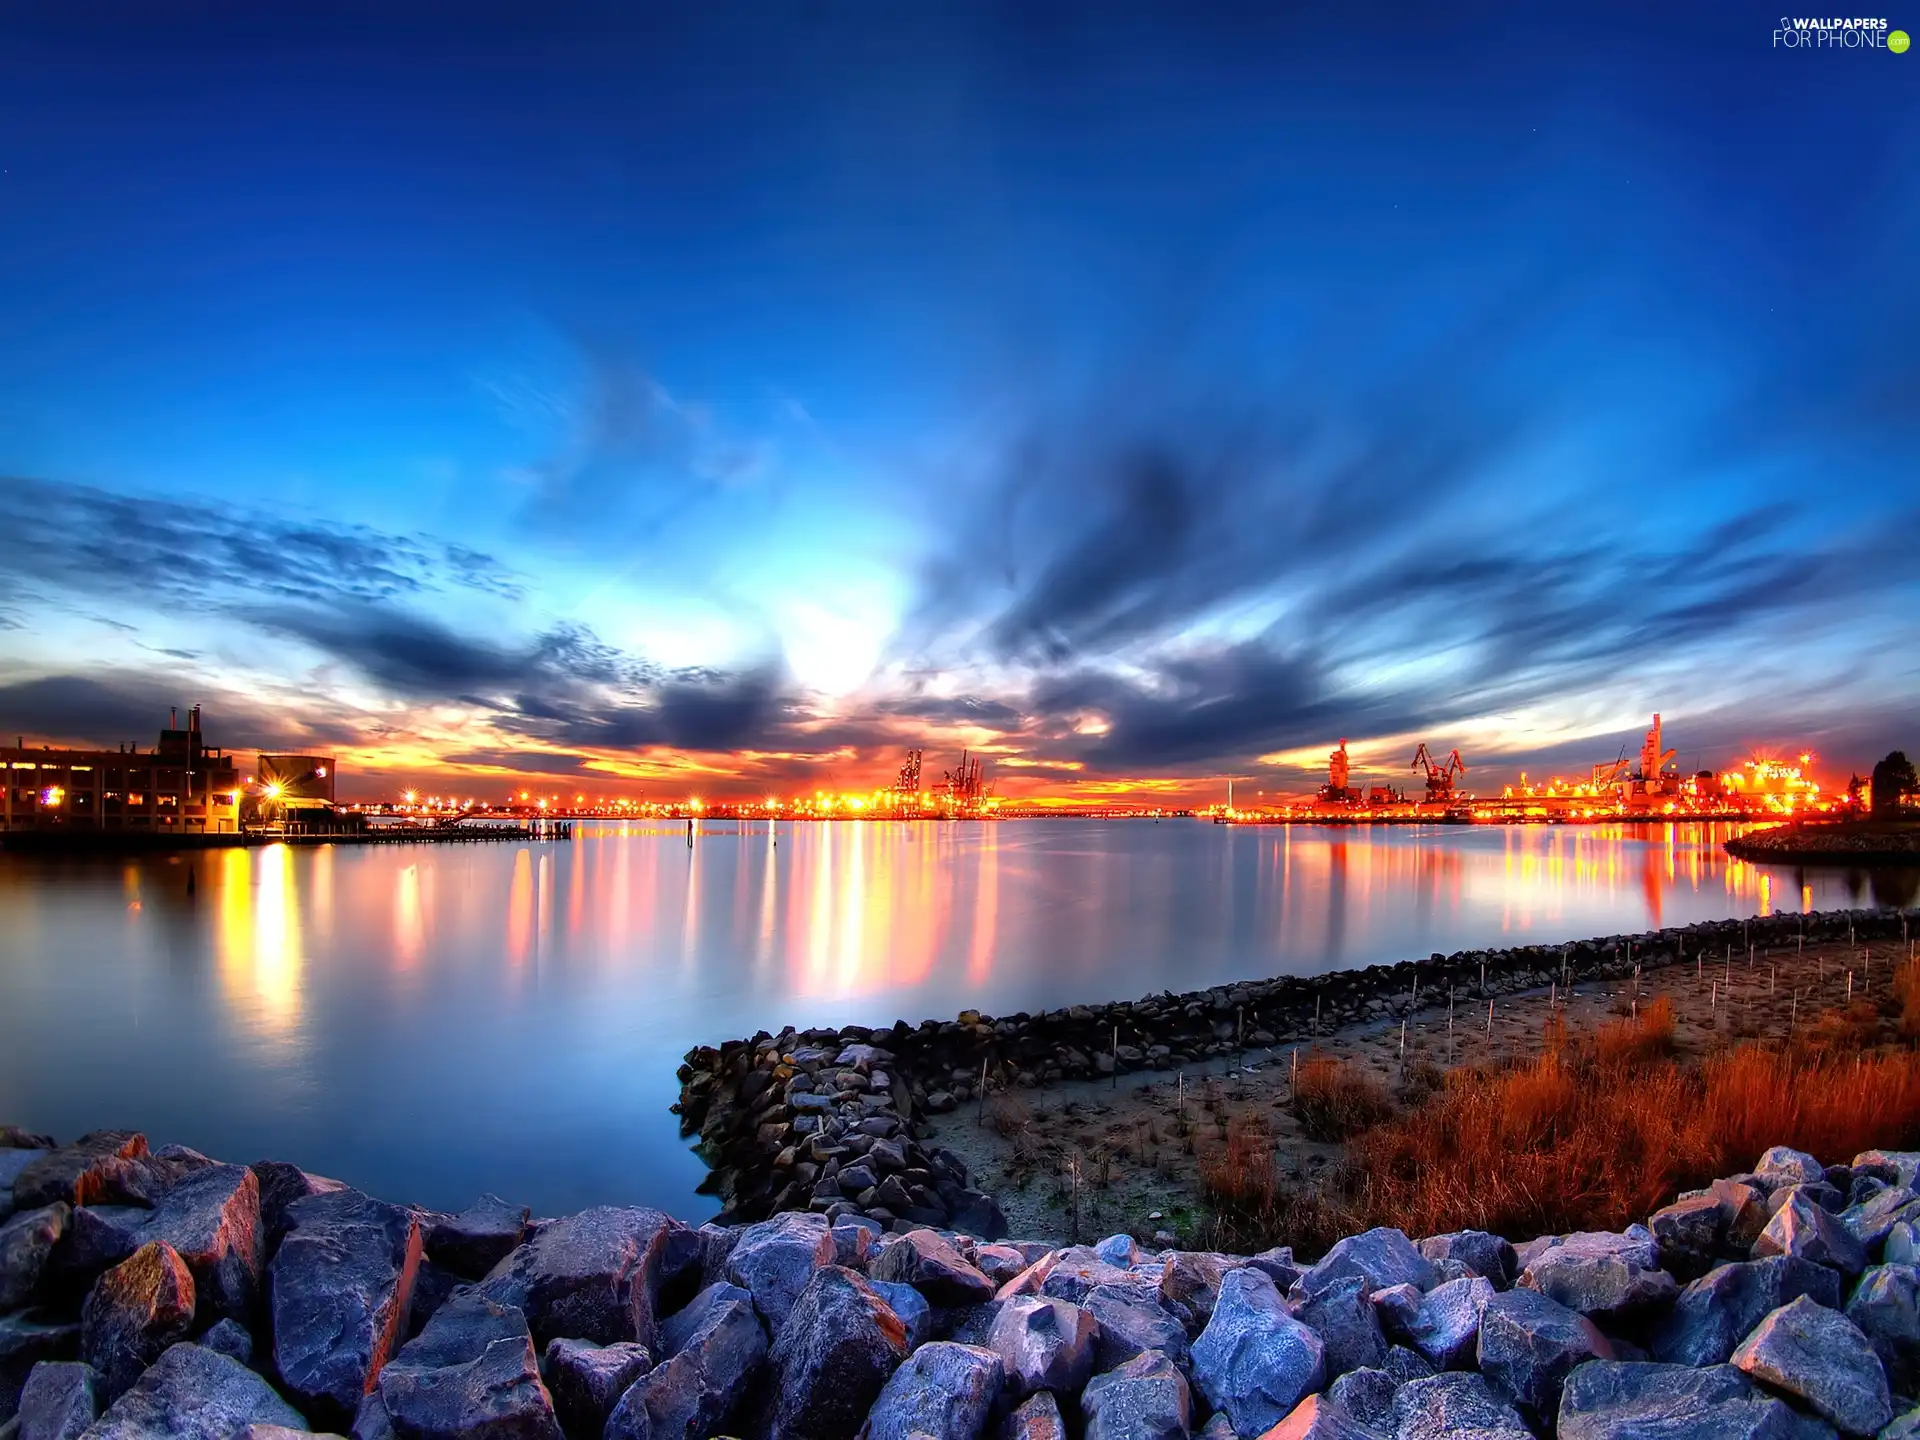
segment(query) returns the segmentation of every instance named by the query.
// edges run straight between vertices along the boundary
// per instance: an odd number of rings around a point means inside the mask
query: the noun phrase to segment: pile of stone
[[[299,1432],[330,1431],[364,1440],[1067,1440],[1394,1440],[1675,1437],[1915,1436],[1920,1424],[1920,1153],[1869,1151],[1840,1166],[1774,1148],[1751,1171],[1685,1196],[1624,1232],[1550,1236],[1519,1246],[1475,1230],[1415,1240],[1388,1228],[1349,1237],[1309,1265],[1284,1248],[1249,1256],[1143,1249],[1128,1235],[1063,1249],[795,1211],[748,1225],[691,1227],[652,1209],[603,1207],[544,1222],[490,1197],[457,1216],[390,1204],[279,1162],[235,1166],[119,1131],[64,1144],[0,1128],[0,1440],[299,1440]]]
[[[863,1213],[890,1225],[944,1225],[997,1239],[992,1203],[968,1187],[965,1164],[945,1150],[913,1148],[928,1118],[974,1100],[981,1080],[1024,1087],[1139,1070],[1177,1070],[1262,1047],[1305,1043],[1346,1026],[1485,1004],[1489,997],[1595,980],[1615,980],[1670,964],[1720,960],[1851,939],[1863,944],[1903,939],[1911,918],[1897,911],[1863,910],[1721,921],[1567,944],[1466,952],[1315,976],[1253,981],[1196,992],[997,1018],[967,1010],[952,1021],[785,1031],[691,1050],[679,1070],[681,1131],[696,1135],[710,1174],[702,1189],[722,1198],[724,1221],[755,1220],[785,1210],[810,1210],[836,1220]]]

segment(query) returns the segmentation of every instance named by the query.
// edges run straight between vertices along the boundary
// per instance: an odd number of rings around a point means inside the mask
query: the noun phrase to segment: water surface
[[[1747,866],[1720,853],[1727,826],[1240,828],[1192,821],[708,825],[691,847],[680,827],[583,827],[570,842],[264,849],[116,860],[0,856],[0,1119],[63,1135],[122,1124],[229,1159],[287,1158],[390,1198],[450,1207],[488,1189],[551,1214],[598,1202],[655,1203],[695,1218],[713,1208],[691,1192],[703,1170],[676,1135],[674,1070],[687,1047],[782,1026],[947,1017],[968,1006],[1000,1014],[1509,943],[1558,941],[1722,917],[1913,898],[1872,894],[1860,876]]]

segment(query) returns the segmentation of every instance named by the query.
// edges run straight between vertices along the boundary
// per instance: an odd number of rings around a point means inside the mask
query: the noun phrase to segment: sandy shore
[[[1296,1178],[1309,1177],[1338,1160],[1341,1146],[1308,1141],[1288,1110],[1293,1064],[1318,1053],[1366,1068],[1393,1090],[1430,1084],[1453,1066],[1496,1063],[1539,1054],[1550,1015],[1557,1009],[1576,1036],[1665,995],[1676,1010],[1676,1039],[1682,1058],[1697,1058],[1743,1038],[1783,1038],[1854,999],[1894,1012],[1893,971],[1913,946],[1885,943],[1861,948],[1842,943],[1724,955],[1647,972],[1639,980],[1591,981],[1562,992],[1557,986],[1500,997],[1491,1010],[1466,1000],[1451,1008],[1444,996],[1403,1023],[1393,1020],[1348,1027],[1307,1044],[1252,1050],[1179,1073],[1147,1072],[1004,1091],[932,1120],[929,1141],[964,1158],[978,1186],[997,1197],[1013,1234],[1062,1244],[1069,1240],[1070,1173],[1077,1168],[1081,1240],[1125,1230],[1146,1233],[1163,1228],[1187,1237],[1200,1217],[1198,1166],[1237,1116],[1261,1113],[1278,1141],[1282,1167]]]

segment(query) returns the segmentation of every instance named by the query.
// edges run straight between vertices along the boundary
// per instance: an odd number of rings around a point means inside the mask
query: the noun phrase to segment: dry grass
[[[1894,993],[1900,1007],[1899,1031],[1903,1038],[1910,1040],[1920,1039],[1920,961],[1901,962],[1895,972]]]
[[[1344,1141],[1386,1120],[1396,1112],[1386,1088],[1371,1075],[1348,1062],[1331,1057],[1313,1056],[1300,1065],[1292,1105],[1293,1112],[1309,1139],[1325,1142]]]
[[[1360,1227],[1389,1224],[1416,1235],[1473,1227],[1521,1238],[1581,1229],[1621,1228],[1671,1200],[1676,1192],[1746,1168],[1768,1146],[1783,1143],[1831,1160],[1877,1146],[1908,1148],[1920,1143],[1920,1054],[1908,1049],[1864,1049],[1855,1043],[1868,1017],[1844,1012],[1791,1048],[1745,1043],[1694,1065],[1673,1059],[1673,1009],[1654,1000],[1634,1019],[1609,1023],[1587,1040],[1572,1040],[1558,1021],[1549,1023],[1544,1054],[1512,1067],[1456,1070],[1437,1094],[1419,1108],[1360,1126],[1354,1101],[1326,1102],[1328,1130],[1354,1125],[1346,1159],[1313,1194],[1289,1194],[1272,1163],[1272,1142],[1259,1130],[1237,1126],[1203,1171],[1203,1191],[1228,1238],[1244,1244],[1289,1243],[1309,1254]],[[1343,1097],[1350,1092],[1331,1071],[1322,1092]]]

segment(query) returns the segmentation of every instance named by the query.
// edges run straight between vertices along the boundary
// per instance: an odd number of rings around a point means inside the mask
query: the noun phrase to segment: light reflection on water
[[[122,1123],[229,1158],[287,1157],[393,1198],[455,1206],[488,1188],[550,1213],[599,1201],[654,1202],[694,1217],[711,1209],[691,1193],[700,1173],[667,1112],[686,1047],[792,1024],[912,1022],[973,1006],[998,1014],[1507,943],[1551,942],[1730,915],[1913,900],[1915,877],[1758,869],[1723,856],[1727,827],[1231,828],[1192,823],[1039,821],[976,825],[710,823],[690,848],[682,829],[584,828],[573,843],[267,849],[99,862],[0,856],[0,1119],[65,1134]]]

